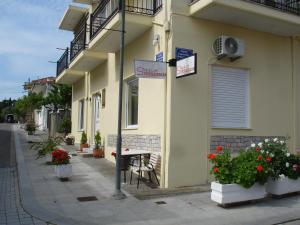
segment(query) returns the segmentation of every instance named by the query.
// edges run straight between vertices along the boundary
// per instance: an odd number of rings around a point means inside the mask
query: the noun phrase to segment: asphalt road
[[[12,139],[12,124],[10,124],[0,123],[0,168],[4,168],[14,166],[15,164],[14,147],[12,144],[11,137]]]

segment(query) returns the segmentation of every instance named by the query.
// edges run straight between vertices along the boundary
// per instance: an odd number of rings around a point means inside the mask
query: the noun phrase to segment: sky
[[[72,33],[67,31],[59,30],[58,25],[65,11],[72,0],[0,0],[0,101],[10,98],[15,99],[25,95],[22,85],[30,78],[31,80],[44,77],[56,75],[56,64],[49,63],[48,61],[57,61],[63,52],[55,48],[66,48],[72,39]]]

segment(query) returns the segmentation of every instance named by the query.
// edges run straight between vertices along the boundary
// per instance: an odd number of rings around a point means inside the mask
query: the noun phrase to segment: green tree
[[[15,105],[13,110],[19,119],[21,118],[25,119],[26,115],[31,115],[31,120],[33,120],[33,113],[35,109],[40,109],[43,103],[44,99],[42,93],[31,93],[31,92],[26,96],[24,96],[16,101]]]
[[[47,106],[48,105],[52,105],[55,112],[56,110],[60,108],[61,109],[68,109],[71,107],[72,93],[72,89],[70,86],[66,85],[59,84],[55,84],[52,89],[49,93],[47,97],[44,98],[43,105]]]

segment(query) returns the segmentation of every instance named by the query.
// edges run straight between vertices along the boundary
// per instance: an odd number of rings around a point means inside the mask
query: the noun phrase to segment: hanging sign
[[[136,77],[141,78],[161,79],[163,79],[166,77],[167,69],[166,63],[162,62],[151,61],[145,60],[135,60],[134,63],[134,69]]]
[[[195,74],[197,73],[197,55],[196,53],[191,56],[180,60],[177,60],[176,74],[176,78],[179,78]]]
[[[191,49],[180,48],[176,48],[175,51],[176,59],[178,60],[189,57],[193,55],[193,50]]]
[[[155,60],[158,62],[163,62],[163,52],[160,52],[156,54]]]

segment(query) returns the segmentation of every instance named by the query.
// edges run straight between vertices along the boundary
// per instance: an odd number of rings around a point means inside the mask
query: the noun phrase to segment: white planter
[[[64,165],[55,165],[55,172],[57,177],[60,178],[65,179],[63,178],[68,178],[72,176],[72,165],[70,164],[66,164]]]
[[[47,164],[53,163],[52,162],[52,154],[50,153],[51,154],[46,154],[45,156],[45,160]]]
[[[261,199],[265,197],[266,195],[265,186],[260,184],[256,183],[251,187],[247,189],[237,184],[221,184],[216,182],[212,182],[211,185],[211,200],[216,202],[220,204],[225,204],[241,202],[245,201]]]
[[[300,191],[300,179],[294,180],[287,177],[283,178],[280,178],[276,180],[269,178],[268,182],[266,186],[266,191],[271,194],[276,195],[281,195]]]

